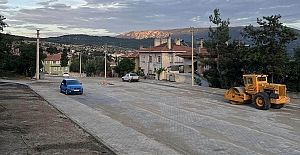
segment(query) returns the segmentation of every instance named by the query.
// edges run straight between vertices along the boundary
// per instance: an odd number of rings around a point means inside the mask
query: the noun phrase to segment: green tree
[[[68,49],[64,49],[62,52],[60,61],[61,63],[61,67],[65,67],[68,66],[68,60],[69,62],[68,53]]]
[[[74,54],[70,65],[70,72],[80,72],[80,65],[78,57],[75,57]]]
[[[135,66],[135,62],[132,60],[128,58],[125,58],[121,60],[115,68],[116,72],[120,74],[129,73],[127,72],[132,72],[134,70]]]
[[[287,68],[288,72],[287,76],[285,80],[285,84],[286,84],[288,90],[296,92],[300,92],[300,82],[299,84],[300,78],[300,47],[296,47],[298,48],[294,49],[294,59],[290,61],[287,64]]]
[[[140,67],[138,67],[138,69],[136,73],[137,75],[141,76],[145,76],[144,69],[143,69]]]
[[[8,26],[9,25],[5,22],[4,21],[6,18],[2,15],[0,15],[0,29],[2,33],[4,29],[4,28]]]
[[[219,9],[215,9],[214,14],[209,16],[210,22],[211,22],[216,25],[216,29],[211,27],[210,26],[208,35],[210,39],[206,42],[206,47],[212,58],[216,58],[215,59],[211,59],[208,61],[200,61],[206,65],[210,65],[210,70],[203,73],[204,75],[212,85],[212,87],[216,87],[227,88],[228,86],[228,81],[226,75],[227,66],[229,62],[228,59],[230,58],[227,56],[232,56],[232,55],[228,49],[228,41],[229,41],[231,37],[229,33],[229,23],[230,25],[229,19],[225,20],[222,20],[220,16]]]
[[[59,52],[56,47],[51,46],[46,49],[46,50],[50,55],[59,53]]]
[[[250,49],[245,46],[245,44],[237,40],[234,41],[228,44],[227,49],[229,51],[224,53],[219,57],[220,61],[221,67],[221,72],[220,76],[222,76],[222,82],[221,80],[222,88],[230,89],[231,87],[243,85],[242,76],[243,76],[244,66],[246,63],[244,60],[244,53],[245,53]]]
[[[249,63],[244,67],[247,68],[246,72],[251,73],[266,74],[271,75],[271,81],[277,83],[282,83],[284,80],[286,74],[285,65],[288,62],[289,58],[287,51],[286,45],[292,41],[297,39],[297,33],[290,28],[285,26],[278,20],[282,17],[279,15],[263,17],[263,19],[257,18],[257,22],[260,28],[256,28],[251,25],[245,27],[244,30],[243,36],[248,38],[252,40],[253,44],[251,46],[251,51],[246,55],[246,59]]]
[[[158,80],[160,80],[160,75],[162,72],[168,70],[165,68],[160,68],[154,72],[158,75]]]
[[[1,30],[0,35],[0,67],[5,68],[6,68],[7,65],[10,65],[8,61],[10,61],[11,60],[7,59],[11,57],[10,49],[12,41],[12,40],[7,37],[4,35],[2,33],[4,29],[4,28],[8,26],[4,21],[6,18],[4,16],[0,15],[0,32]]]
[[[19,63],[15,65],[15,67],[20,74],[31,77],[34,76],[34,75],[36,71],[36,44],[31,44],[21,43],[20,47],[19,45],[20,53],[20,57],[18,62]],[[39,49],[39,59],[40,57],[39,65],[40,69],[43,67],[41,59],[42,60],[46,59],[46,55],[42,53],[42,49]]]
[[[96,68],[95,61],[94,60],[90,60],[87,62],[86,69],[86,73],[88,77],[93,76],[96,74]]]

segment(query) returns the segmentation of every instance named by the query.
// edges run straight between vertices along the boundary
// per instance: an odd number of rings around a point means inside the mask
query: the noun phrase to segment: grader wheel
[[[254,99],[254,103],[257,109],[264,110],[268,110],[271,106],[271,104],[267,93],[263,92],[259,92],[261,93],[256,94]]]

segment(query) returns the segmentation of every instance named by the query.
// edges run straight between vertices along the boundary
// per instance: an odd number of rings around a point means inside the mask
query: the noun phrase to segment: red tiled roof
[[[149,52],[184,52],[189,51],[193,48],[189,47],[180,45],[177,45],[174,43],[171,44],[171,49],[169,49],[167,43],[163,43],[165,44],[162,44],[158,46],[146,48],[140,50],[138,51],[142,53]]]
[[[135,58],[139,57],[139,52],[136,51],[132,53],[127,53],[123,55],[119,56],[122,58]]]
[[[45,59],[46,61],[50,61],[59,60],[61,59],[61,54],[53,54],[51,55],[50,55],[46,58]]]
[[[208,49],[202,48],[201,49],[200,54],[206,55],[210,55],[210,53],[206,50]]]

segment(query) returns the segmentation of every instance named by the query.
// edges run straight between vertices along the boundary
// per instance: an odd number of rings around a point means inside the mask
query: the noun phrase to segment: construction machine
[[[286,91],[286,85],[282,84],[280,84],[268,83],[267,79],[267,75],[254,75],[250,74],[252,75],[243,75],[244,87],[233,87],[231,88],[224,94],[226,99],[228,99],[232,104],[249,103],[254,103],[254,104],[258,109],[265,110],[269,109],[271,107],[277,109],[278,109],[282,108],[285,104],[290,102],[290,98],[287,96]]]

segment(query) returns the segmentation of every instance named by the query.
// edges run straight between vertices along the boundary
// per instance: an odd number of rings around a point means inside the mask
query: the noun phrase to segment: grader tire
[[[271,104],[271,108],[277,109],[281,109],[284,105],[285,104]]]
[[[255,105],[257,109],[264,110],[268,110],[271,106],[271,105],[268,94],[264,92],[259,92],[261,93],[256,94],[254,100],[254,105]]]

